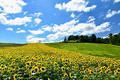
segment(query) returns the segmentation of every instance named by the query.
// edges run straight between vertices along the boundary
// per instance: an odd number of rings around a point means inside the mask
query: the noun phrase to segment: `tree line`
[[[67,37],[69,38],[65,37],[64,39],[64,43],[68,43],[73,40],[77,42],[76,43],[88,42],[89,43],[99,43],[112,44],[116,44],[120,45],[120,33],[116,34],[114,34],[111,33],[110,32],[109,37],[104,38],[100,37],[96,37],[96,35],[94,34],[90,35],[92,36],[84,35],[79,35],[81,36],[77,35],[71,35]]]

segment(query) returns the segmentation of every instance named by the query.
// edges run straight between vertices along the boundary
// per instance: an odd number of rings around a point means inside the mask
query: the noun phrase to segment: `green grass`
[[[51,47],[62,49],[76,52],[90,55],[104,57],[115,58],[120,59],[120,46],[113,45],[109,44],[103,44],[89,43],[47,43],[45,44]]]
[[[14,45],[16,43],[0,43],[0,46],[9,45]]]

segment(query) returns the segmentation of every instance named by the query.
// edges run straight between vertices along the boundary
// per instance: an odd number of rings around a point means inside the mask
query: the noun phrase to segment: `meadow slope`
[[[115,58],[120,59],[120,46],[113,45],[109,44],[104,44],[90,43],[47,43],[45,44],[51,47],[62,49],[72,51],[79,53],[81,53],[95,56],[106,57]]]

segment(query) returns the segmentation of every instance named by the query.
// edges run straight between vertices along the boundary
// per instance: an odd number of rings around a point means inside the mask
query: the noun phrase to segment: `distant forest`
[[[114,34],[110,33],[109,36],[109,37],[104,38],[98,37],[97,38],[95,34],[90,35],[92,36],[82,35],[78,36],[80,35],[72,35],[68,36],[68,38],[65,37],[64,39],[64,43],[70,43],[68,42],[73,41],[77,43],[81,43],[85,42],[92,43],[99,43],[112,44],[120,45],[120,33],[112,35]]]

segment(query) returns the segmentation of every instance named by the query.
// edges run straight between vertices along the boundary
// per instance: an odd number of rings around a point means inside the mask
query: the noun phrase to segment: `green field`
[[[120,59],[120,46],[113,45],[109,44],[103,44],[89,43],[47,43],[45,44],[51,47],[62,49],[76,52],[90,55],[103,57],[107,57]]]
[[[14,45],[16,43],[0,43],[0,46],[10,45]]]

